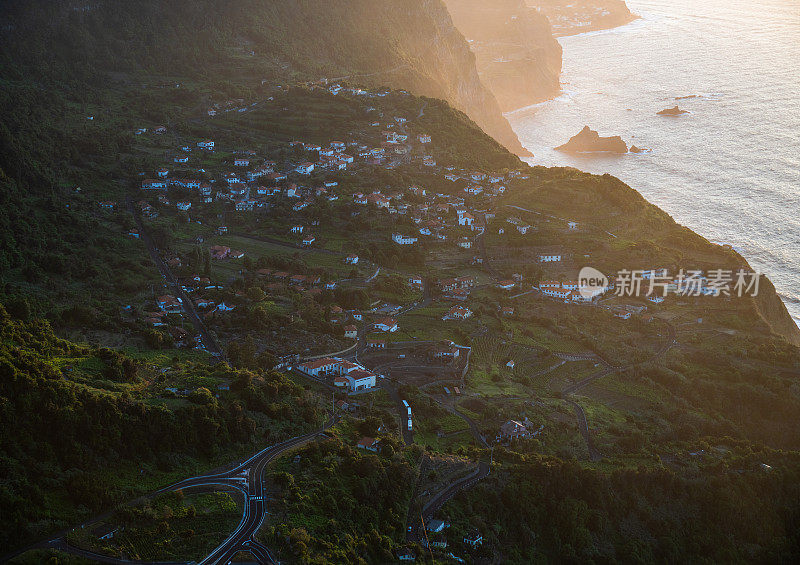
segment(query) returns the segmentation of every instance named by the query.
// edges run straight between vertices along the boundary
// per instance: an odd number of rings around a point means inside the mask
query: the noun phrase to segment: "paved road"
[[[646,360],[625,365],[612,365],[602,359],[603,368],[587,377],[562,389],[562,396],[565,397],[575,393],[597,380],[615,372],[625,370],[658,360],[666,354],[671,348],[677,344],[675,327],[666,321],[668,331],[666,340],[655,354]],[[601,459],[602,455],[594,445],[589,429],[585,411],[578,403],[571,399],[564,399],[575,411],[577,420],[580,431],[586,441],[590,457],[594,461]]]
[[[420,513],[413,519],[409,518],[410,528],[406,534],[406,542],[417,542],[422,540],[425,536],[424,525],[428,523],[439,509],[459,492],[472,487],[479,481],[487,476],[490,472],[490,464],[486,461],[480,461],[477,468],[470,474],[448,485],[428,501],[423,507]]]
[[[233,534],[200,563],[207,564],[227,563],[239,551],[257,552],[268,557],[270,564],[272,560],[268,550],[260,544],[254,544],[254,537],[259,530],[267,514],[267,504],[264,499],[265,493],[266,473],[269,463],[286,451],[308,442],[336,423],[339,419],[334,417],[319,430],[289,440],[261,451],[243,464],[223,475],[236,479],[244,471],[247,477],[243,519]],[[188,481],[203,481],[207,477],[199,477]]]
[[[579,428],[586,442],[590,459],[593,461],[598,461],[602,459],[603,455],[595,446],[589,431],[587,418],[583,409],[578,403],[572,400],[565,401],[575,410]]]
[[[268,465],[275,459],[288,450],[299,446],[313,439],[338,422],[338,417],[334,417],[320,429],[288,440],[260,451],[248,459],[226,471],[189,478],[178,482],[157,491],[152,495],[179,490],[195,488],[205,489],[212,488],[223,488],[236,490],[244,496],[244,507],[243,518],[233,533],[200,563],[209,565],[227,562],[240,551],[252,553],[261,563],[275,563],[268,549],[254,539],[267,514],[267,503],[264,499]],[[36,547],[53,548],[100,562],[121,565],[135,565],[143,562],[117,559],[92,553],[69,545],[62,536],[40,544]]]
[[[183,290],[177,279],[163,260],[140,216],[129,197],[127,201],[127,207],[134,218],[141,238],[147,247],[151,258],[166,282],[173,287],[173,291],[181,300],[183,310],[199,335],[206,350],[221,359],[226,360],[224,353],[214,336],[210,333],[195,309],[192,301],[188,294]]]
[[[406,445],[410,445],[414,443],[413,434],[413,430],[408,430],[408,415],[407,410],[402,403],[402,399],[399,394],[393,383],[384,378],[381,381],[378,386],[387,392],[388,396],[391,398],[395,405],[397,410],[399,422],[400,435]],[[412,408],[412,421],[413,419],[413,405]]]

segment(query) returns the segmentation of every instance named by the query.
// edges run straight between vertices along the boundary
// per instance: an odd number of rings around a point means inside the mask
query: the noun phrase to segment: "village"
[[[521,442],[557,447],[566,440],[577,451],[578,430],[557,395],[608,363],[575,338],[565,339],[551,326],[530,330],[535,320],[574,317],[602,326],[590,312],[600,309],[616,322],[633,324],[625,332],[656,342],[667,332],[660,323],[647,328],[668,296],[684,293],[688,283],[671,277],[663,293],[646,293],[650,280],[667,278],[666,269],[642,270],[643,296],[617,296],[614,269],[606,266],[604,285],[587,294],[576,276],[581,267],[598,261],[597,241],[617,237],[585,223],[506,203],[507,191],[532,180],[526,169],[474,170],[446,163],[434,136],[411,115],[390,112],[385,103],[406,95],[320,83],[303,86],[308,96],[331,96],[357,106],[362,112],[358,127],[332,132],[326,140],[283,138],[260,150],[213,134],[215,123],[283,100],[278,93],[261,102],[229,101],[207,110],[208,136],[190,139],[173,135],[165,125],[133,132],[160,162],[133,182],[138,195],[126,204],[138,220],[127,236],[143,240],[162,267],[165,285],[128,314],[149,330],[149,339],[169,347],[203,350],[221,359],[240,361],[247,350],[250,362],[306,380],[335,396],[337,408],[353,415],[378,409],[385,416],[380,431],[399,433],[406,443],[418,443],[450,452]],[[428,524],[431,547],[445,550],[445,522]],[[358,449],[380,453],[381,439],[365,435],[354,443]],[[700,271],[693,283],[702,295],[712,294],[709,278]],[[481,533],[475,531],[464,544],[480,547]],[[99,204],[111,214],[121,206],[114,201]],[[172,387],[171,393],[187,397],[193,390]],[[490,408],[485,399],[500,398],[499,407]]]

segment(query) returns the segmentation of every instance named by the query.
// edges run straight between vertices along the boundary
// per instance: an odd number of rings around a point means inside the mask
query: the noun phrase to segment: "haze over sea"
[[[800,0],[628,0],[628,6],[642,19],[616,29],[560,38],[564,51],[562,97],[506,115],[524,144],[536,156],[528,162],[552,166],[571,166],[594,173],[609,173],[622,179],[676,219],[712,241],[733,245],[754,267],[770,277],[794,318],[800,325]],[[653,150],[648,154],[618,156],[572,156],[552,150],[578,132],[585,124],[605,135],[620,135],[629,144]],[[692,113],[676,118],[656,116],[657,111],[677,105]],[[654,265],[625,266],[630,269],[658,267]]]

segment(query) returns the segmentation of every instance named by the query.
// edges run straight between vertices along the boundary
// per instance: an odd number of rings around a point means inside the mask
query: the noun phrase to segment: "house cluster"
[[[223,300],[220,301],[201,296],[202,293],[210,291],[218,291],[223,289],[222,285],[213,284],[208,277],[205,277],[195,274],[183,282],[181,288],[186,292],[192,296],[192,302],[200,316],[207,319],[215,316],[220,313],[230,312],[236,309],[235,305]]]
[[[350,392],[359,392],[374,388],[376,384],[376,374],[353,362],[333,357],[328,357],[314,360],[299,364],[296,369],[306,375],[321,379],[331,380],[335,386],[344,388]]]
[[[445,299],[456,301],[465,301],[469,296],[471,291],[476,285],[475,277],[470,276],[455,277],[457,278],[440,279],[437,283],[437,287]]]
[[[169,335],[172,339],[176,347],[193,347],[197,342],[197,337],[189,335],[187,331],[181,326],[170,324],[169,314],[180,314],[183,308],[181,299],[169,294],[159,296],[155,301],[157,309],[152,311],[147,311],[143,312],[143,322],[155,328],[163,328]]]
[[[170,189],[184,189],[193,195],[194,204],[208,204],[218,201],[230,203],[235,211],[244,212],[267,207],[266,197],[281,196],[302,200],[295,205],[295,210],[299,210],[311,203],[314,196],[328,196],[331,201],[339,197],[327,193],[338,183],[332,182],[314,188],[302,188],[290,182],[290,177],[296,177],[298,181],[318,169],[333,169],[329,165],[332,158],[345,164],[353,162],[353,158],[344,153],[344,142],[332,142],[330,148],[301,142],[291,142],[319,152],[319,160],[315,163],[308,160],[287,163],[280,172],[274,161],[259,158],[254,150],[236,150],[225,160],[228,170],[218,171],[217,176],[202,168],[193,169],[200,178],[186,178],[176,175],[166,166],[157,170],[154,177],[141,181],[142,191],[166,191]],[[190,168],[190,154],[194,151],[214,152],[216,146],[214,140],[201,140],[193,147],[189,145],[182,147],[172,160],[182,174]],[[192,205],[192,201],[184,200],[176,204],[179,209],[188,210]],[[336,169],[347,168],[338,165]]]
[[[476,196],[482,194],[487,197],[491,198],[499,196],[505,193],[508,183],[514,180],[526,180],[530,177],[520,171],[510,171],[503,175],[495,173],[489,174],[479,171],[468,171],[447,166],[444,170],[444,178],[454,183],[461,182],[465,184],[463,191],[467,196]]]
[[[541,281],[538,286],[539,290],[544,295],[566,303],[591,303],[594,297],[579,291],[579,283],[576,281],[563,281],[550,280],[548,281]],[[596,295],[600,295],[608,289],[599,290]]]
[[[385,88],[377,89],[369,89],[353,86],[344,86],[337,82],[331,82],[328,78],[323,78],[317,81],[306,83],[305,86],[312,90],[324,90],[335,96],[342,94],[348,94],[356,96],[361,96],[371,98],[381,98],[387,96],[391,91]]]

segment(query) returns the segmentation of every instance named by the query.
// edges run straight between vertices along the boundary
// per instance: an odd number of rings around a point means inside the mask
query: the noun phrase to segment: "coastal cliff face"
[[[467,114],[478,126],[514,153],[523,156],[531,155],[522,146],[502,112],[508,107],[502,103],[498,104],[498,93],[481,80],[475,58],[463,36],[454,24],[450,13],[441,0],[426,0],[415,3],[402,3],[384,2],[378,3],[389,17],[382,25],[378,35],[390,39],[391,54],[397,65],[389,73],[378,71],[377,75],[361,77],[367,81],[405,89],[418,94],[447,100],[451,105]]]
[[[785,306],[770,280],[765,277],[762,277],[758,296],[754,300],[754,306],[757,313],[771,329],[773,333],[783,337],[790,343],[796,346],[800,346],[800,330]]]
[[[523,0],[495,0],[491,3],[480,0],[444,0],[456,26],[466,38],[475,57],[480,78],[496,97],[502,110],[506,112],[549,99],[558,93],[562,59],[562,48],[554,37],[548,19],[536,10],[527,6]]]
[[[255,41],[265,41],[269,45],[267,53],[282,52],[283,58],[306,75],[322,75],[374,86],[382,85],[408,90],[416,94],[443,99],[466,114],[482,129],[515,154],[529,156],[501,111],[501,107],[493,94],[480,80],[475,59],[462,35],[454,25],[449,12],[441,0],[340,0],[322,3],[301,0],[290,2],[269,2],[268,13],[261,24],[269,29],[260,29],[249,35]],[[269,39],[273,37],[294,37],[309,29],[316,30],[312,42],[291,42],[293,49]],[[298,61],[306,62],[305,68],[298,67]]]
[[[8,23],[8,47],[18,52],[9,54],[9,59],[41,68],[42,62],[69,56],[63,63],[74,68],[78,53],[91,63],[90,75],[107,70],[117,77],[147,70],[168,75],[178,70],[199,75],[212,75],[222,82],[234,74],[250,76],[255,83],[264,77],[273,80],[316,80],[324,77],[371,86],[387,86],[445,100],[468,115],[481,128],[516,155],[529,156],[503,115],[494,94],[480,80],[472,51],[454,24],[442,0],[291,0],[233,0],[226,2],[203,0],[182,4],[161,0],[120,3],[98,0],[85,7],[71,0],[32,1],[15,0],[0,9],[0,14]],[[71,54],[59,53],[56,41],[70,35]],[[32,46],[24,52],[19,45]],[[35,46],[28,38],[37,38]]]

